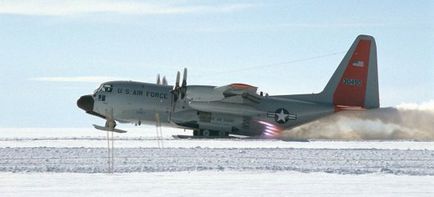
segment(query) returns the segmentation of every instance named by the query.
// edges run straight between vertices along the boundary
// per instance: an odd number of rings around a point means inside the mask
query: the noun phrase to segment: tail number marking
[[[343,79],[343,84],[349,86],[353,86],[360,87],[362,82],[361,80],[355,79]]]

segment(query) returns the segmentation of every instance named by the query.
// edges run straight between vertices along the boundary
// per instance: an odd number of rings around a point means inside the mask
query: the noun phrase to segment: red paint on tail
[[[369,40],[360,40],[354,52],[353,53],[344,73],[333,95],[333,101],[334,105],[338,106],[357,106],[364,107],[366,89],[368,69],[369,65],[369,60],[371,41]]]

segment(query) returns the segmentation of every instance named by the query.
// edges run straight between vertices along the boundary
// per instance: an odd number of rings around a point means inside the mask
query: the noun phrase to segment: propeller
[[[167,87],[168,83],[165,76],[163,76],[162,81],[162,85],[166,85]]]
[[[157,85],[161,85],[160,76],[160,74],[158,74],[157,77],[157,82],[156,83]]]
[[[187,89],[187,70],[185,67],[184,69],[182,83],[181,87],[180,84],[180,77],[181,73],[178,71],[177,73],[175,85],[173,88],[174,89],[170,92],[173,94],[173,102],[174,100],[173,111],[175,108],[175,104],[180,98],[183,99],[185,98]]]
[[[170,92],[174,95],[174,101],[175,103],[178,99],[179,97],[179,93],[180,85],[179,87],[180,79],[180,72],[178,71],[177,73],[175,85],[173,88],[174,89]]]
[[[179,88],[180,80],[180,73],[178,70],[176,78],[175,88]]]
[[[187,68],[184,68],[183,77],[182,85],[180,91],[181,95],[181,99],[185,99],[184,98],[186,94],[187,86]]]

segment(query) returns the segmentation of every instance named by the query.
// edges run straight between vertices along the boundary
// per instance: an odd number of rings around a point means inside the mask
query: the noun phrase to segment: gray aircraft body
[[[181,86],[179,72],[174,86],[168,85],[165,79],[156,83],[147,83],[128,81],[113,81],[104,83],[91,95],[82,96],[76,103],[79,107],[90,114],[106,119],[106,126],[96,126],[97,129],[118,132],[126,132],[115,128],[117,123],[154,124],[157,120],[161,125],[193,130],[193,136],[211,137],[216,136],[223,137],[232,134],[248,136],[271,137],[279,137],[282,131],[343,110],[362,110],[378,108],[379,102],[376,44],[373,37],[366,35],[360,35],[356,39],[345,56],[322,92],[315,94],[281,95],[263,95],[261,91],[258,95],[256,87],[245,84],[237,83],[221,86],[187,85],[187,72],[185,68]]]

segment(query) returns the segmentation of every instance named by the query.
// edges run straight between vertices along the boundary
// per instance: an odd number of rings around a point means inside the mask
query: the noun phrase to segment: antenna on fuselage
[[[157,79],[156,83],[157,85],[161,85],[160,76],[160,74],[157,75]]]

